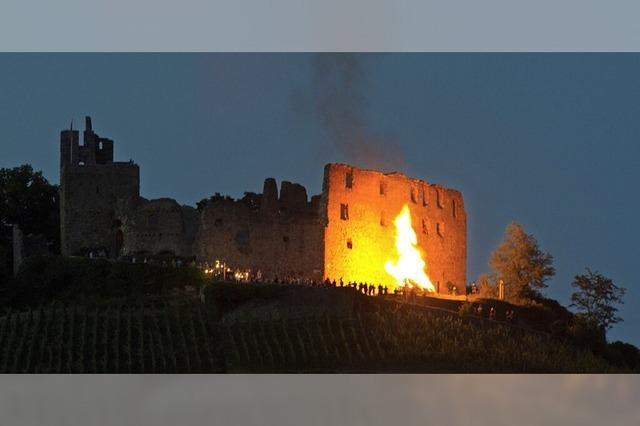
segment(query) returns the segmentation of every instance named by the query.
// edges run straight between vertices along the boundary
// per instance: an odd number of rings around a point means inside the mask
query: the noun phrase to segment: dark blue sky
[[[639,320],[640,291],[636,283],[637,244],[640,234],[636,218],[640,205],[634,185],[640,181],[640,54],[366,54],[349,57],[351,64],[326,78],[322,64],[332,59],[309,54],[0,54],[0,168],[30,162],[53,182],[58,182],[58,134],[73,119],[76,127],[88,113],[99,135],[115,139],[115,156],[121,160],[134,159],[141,167],[142,195],[150,198],[168,196],[190,204],[217,191],[239,197],[245,191],[260,191],[265,176],[300,182],[313,194],[320,192],[324,162],[367,162],[335,142],[337,132],[318,109],[325,93],[333,93],[327,105],[340,104],[333,110],[354,116],[356,133],[372,143],[366,146],[382,153],[377,159],[393,158],[389,165],[402,164],[404,173],[463,190],[469,221],[468,280],[487,270],[488,255],[500,241],[506,224],[517,221],[537,237],[542,248],[554,255],[557,272],[546,294],[568,304],[571,278],[588,267],[595,268],[629,290],[620,312],[625,321],[610,331],[610,339],[624,339],[640,346]]]

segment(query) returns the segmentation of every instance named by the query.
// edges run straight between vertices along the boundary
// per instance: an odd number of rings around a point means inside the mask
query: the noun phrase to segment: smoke
[[[372,90],[365,66],[356,54],[334,53],[336,54],[317,54],[312,59],[313,72],[311,94],[311,110],[327,133],[329,138],[344,162],[353,163],[358,166],[383,170],[402,170],[406,163],[402,149],[389,137],[381,137],[372,130],[366,115],[368,103],[367,95]]]

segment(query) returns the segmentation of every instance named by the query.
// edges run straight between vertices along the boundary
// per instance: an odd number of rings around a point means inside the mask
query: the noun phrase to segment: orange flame
[[[385,264],[385,271],[394,278],[398,286],[403,286],[408,285],[412,287],[418,287],[426,291],[434,292],[435,288],[428,277],[425,271],[426,264],[422,257],[421,251],[417,244],[417,237],[415,232],[412,227],[409,207],[406,203],[394,221],[395,229],[395,244],[398,257],[397,261],[388,260]]]

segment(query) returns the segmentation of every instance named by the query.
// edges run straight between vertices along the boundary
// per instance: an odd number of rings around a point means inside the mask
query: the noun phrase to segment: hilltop
[[[551,309],[536,307],[518,308],[518,324],[478,317],[473,310],[473,305],[458,301],[417,298],[366,296],[350,288],[254,283],[209,282],[188,268],[176,269],[145,265],[131,265],[81,259],[40,259],[25,267],[13,286],[3,287],[4,314],[0,313],[0,371],[5,372],[97,372],[145,373],[272,372],[519,372],[541,373],[562,372],[629,372],[638,366],[630,364],[629,347],[615,346],[617,358],[611,350],[599,351],[579,341],[568,324],[564,329]],[[505,307],[489,299],[473,302],[495,307],[500,313]],[[26,291],[33,295],[37,305],[25,303],[20,296]],[[92,280],[92,286],[82,288],[86,280]],[[204,291],[198,295],[199,285]]]

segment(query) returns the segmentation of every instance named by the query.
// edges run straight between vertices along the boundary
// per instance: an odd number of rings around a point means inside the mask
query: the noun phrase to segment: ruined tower
[[[119,222],[115,216],[114,210],[118,199],[139,196],[139,167],[132,162],[113,162],[113,140],[101,137],[93,131],[90,117],[86,117],[83,135],[83,144],[79,145],[79,131],[71,129],[62,131],[60,135],[60,209],[61,231],[61,250],[63,255],[81,255],[91,251],[103,251],[108,257],[116,258],[122,239]]]
[[[395,254],[394,219],[406,204],[410,210],[412,227],[417,236],[417,244],[423,252],[427,273],[437,292],[446,293],[449,282],[462,290],[466,283],[466,216],[462,194],[458,191],[408,177],[400,173],[384,173],[373,170],[366,170],[343,164],[327,164],[325,168],[323,188],[323,207],[326,217],[326,225],[324,229],[324,276],[335,280],[341,277],[346,281],[364,281],[372,283],[389,283],[390,277],[385,271],[384,264]]]
[[[167,198],[148,200],[139,196],[139,167],[132,162],[113,162],[113,140],[98,136],[92,129],[91,119],[87,117],[81,146],[78,130],[62,130],[60,139],[61,227],[61,247],[63,255],[85,255],[91,251],[103,251],[108,257],[169,254],[211,263],[221,259],[234,268],[260,270],[264,278],[302,277],[317,281],[325,278],[396,286],[395,278],[386,271],[386,263],[394,258],[397,246],[394,218],[407,209],[417,246],[426,265],[424,271],[438,293],[447,293],[449,284],[463,290],[466,282],[466,216],[462,194],[458,191],[396,173],[384,173],[343,164],[326,164],[322,194],[309,197],[303,185],[282,181],[279,189],[273,178],[265,179],[262,193],[246,193],[242,199],[236,200],[218,195],[196,209]]]

